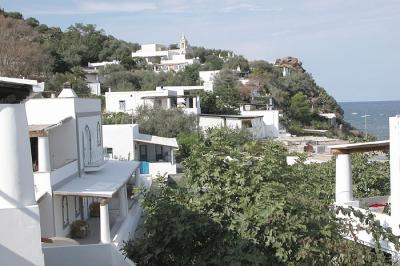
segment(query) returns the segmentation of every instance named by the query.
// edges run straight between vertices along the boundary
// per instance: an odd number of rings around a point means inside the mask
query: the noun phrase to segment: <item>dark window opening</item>
[[[36,138],[30,138],[31,154],[32,160],[32,164],[33,170],[34,172],[38,171],[38,138],[34,137]]]

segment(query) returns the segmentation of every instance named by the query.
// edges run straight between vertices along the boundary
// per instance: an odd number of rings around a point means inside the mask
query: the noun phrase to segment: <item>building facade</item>
[[[132,53],[132,58],[144,58],[148,64],[153,65],[155,71],[174,71],[176,72],[182,70],[188,66],[193,64],[200,63],[199,59],[195,58],[186,58],[190,51],[190,47],[188,41],[183,34],[179,42],[179,47],[176,49],[168,49],[164,46],[159,44],[147,44],[141,45],[141,49],[137,51]]]

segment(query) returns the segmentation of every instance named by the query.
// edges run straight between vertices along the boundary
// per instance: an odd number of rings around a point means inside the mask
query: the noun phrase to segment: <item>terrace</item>
[[[356,210],[358,210],[365,214],[372,213],[377,221],[385,228],[390,227],[395,235],[400,235],[400,140],[400,116],[390,118],[390,141],[382,141],[352,144],[338,145],[330,146],[331,151],[336,157],[336,184],[335,205],[345,207],[352,207]],[[378,196],[363,198],[354,198],[353,193],[352,170],[351,154],[375,151],[386,151],[390,150],[390,195]],[[374,246],[375,242],[371,234],[365,231],[358,232],[358,241],[370,246]],[[393,244],[388,241],[382,240],[381,245],[386,251],[392,253],[396,252],[394,249]]]
[[[139,167],[139,162],[134,162],[109,161],[101,171],[87,173],[81,177],[77,177],[53,191],[53,194],[57,197],[62,197],[71,196],[91,198],[100,203],[99,213],[99,217],[92,217],[87,220],[89,227],[89,233],[85,238],[77,240],[81,244],[115,243],[116,247],[133,235],[140,216],[141,210],[139,204],[128,196],[127,188],[130,184],[138,186],[142,185],[149,186],[150,181],[140,177],[132,178],[132,176]]]

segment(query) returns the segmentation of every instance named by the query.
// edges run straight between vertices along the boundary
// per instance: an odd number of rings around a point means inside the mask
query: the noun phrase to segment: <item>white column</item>
[[[390,181],[391,211],[391,215],[393,224],[392,227],[395,234],[399,235],[400,233],[399,227],[400,221],[400,115],[395,117],[389,117],[390,133]]]
[[[120,216],[122,217],[126,217],[128,213],[128,205],[127,192],[127,188],[125,184],[119,191],[119,198]]]
[[[50,160],[49,141],[48,136],[44,136],[46,137],[38,137],[38,171],[41,172],[50,172],[51,170]]]
[[[350,154],[338,154],[336,158],[336,202],[341,203],[348,202],[353,200],[352,183],[352,175],[351,158]]]
[[[106,199],[104,199],[100,201],[100,239],[101,243],[109,243],[111,242],[110,233],[109,214],[108,207],[108,200]]]
[[[167,109],[171,109],[171,98],[168,97],[167,100]]]
[[[175,152],[173,151],[175,151],[172,147],[171,149],[171,163],[174,164],[175,164]]]

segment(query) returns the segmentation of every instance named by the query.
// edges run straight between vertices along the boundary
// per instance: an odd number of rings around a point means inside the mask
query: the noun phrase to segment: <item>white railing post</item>
[[[392,226],[394,234],[400,234],[399,223],[400,225],[400,115],[395,117],[389,117],[390,133],[390,185],[391,207],[391,216],[393,225]]]
[[[352,180],[352,176],[351,155],[349,154],[338,154],[336,158],[336,203],[343,203],[353,201]]]
[[[111,241],[110,232],[109,215],[108,204],[109,200],[108,199],[104,199],[100,201],[100,239],[101,243],[110,243]]]

